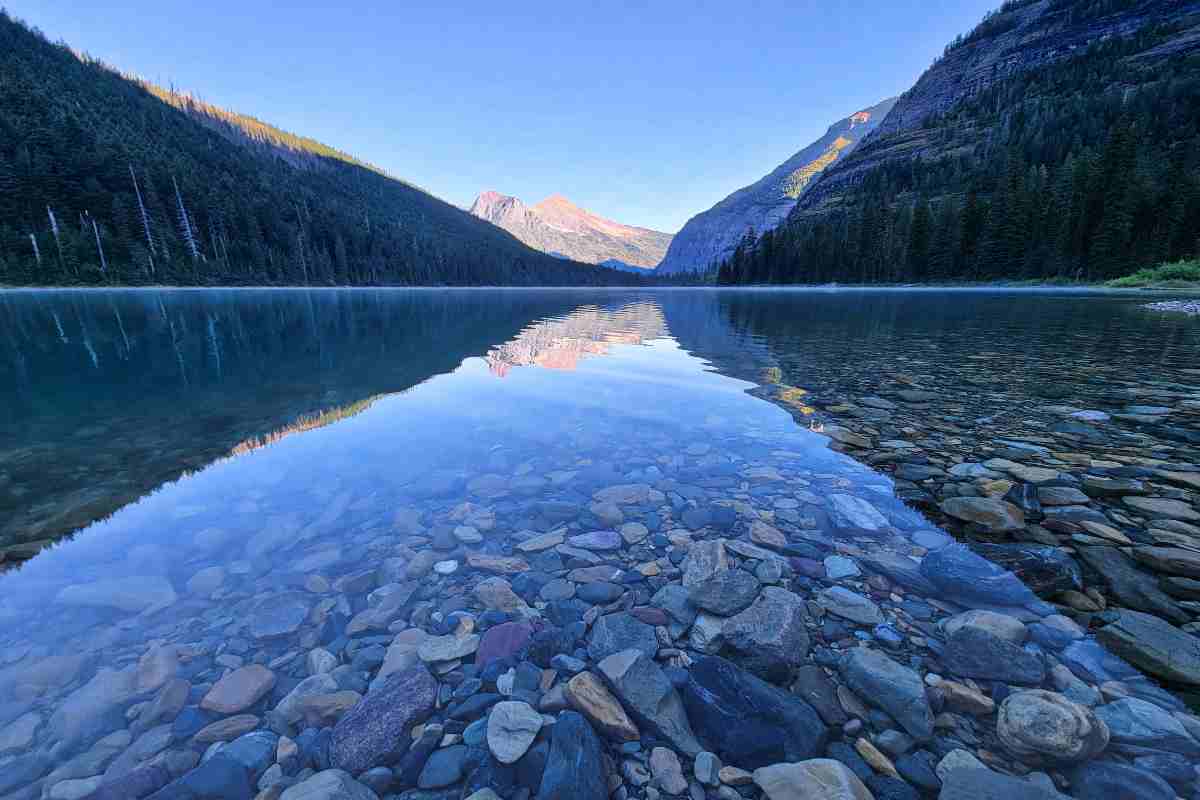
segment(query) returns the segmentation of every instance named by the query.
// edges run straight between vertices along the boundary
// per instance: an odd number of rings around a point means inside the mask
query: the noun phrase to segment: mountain
[[[352,285],[614,283],[635,280],[627,274],[556,259],[527,247],[509,234],[370,165],[320,143],[117,72],[46,38],[0,12],[0,267],[0,284],[271,284]]]
[[[532,206],[527,206],[518,198],[486,190],[476,198],[470,210],[471,214],[488,221],[508,231],[522,242],[538,250],[585,263],[599,264],[612,259],[628,266],[652,269],[661,261],[672,238],[670,234],[614,222],[577,206],[561,195],[554,195]]]
[[[1158,263],[1194,256],[1200,246],[1200,4],[1191,0],[1010,0],[966,36],[960,36],[900,99],[875,131],[850,155],[826,171],[793,209],[786,224],[736,252],[722,266],[718,279],[722,283],[922,282],[1009,279],[1107,279]]]
[[[760,180],[733,193],[708,210],[692,217],[676,235],[658,269],[659,274],[666,274],[704,270],[714,266],[730,256],[750,230],[757,236],[781,223],[819,174],[850,153],[864,137],[875,130],[897,100],[893,98],[856,113],[831,125],[824,136],[802,149]]]

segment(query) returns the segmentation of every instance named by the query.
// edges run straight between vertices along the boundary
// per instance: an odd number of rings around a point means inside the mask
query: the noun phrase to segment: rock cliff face
[[[839,206],[868,172],[887,163],[917,158],[931,160],[947,156],[964,146],[964,138],[978,141],[987,137],[989,131],[953,132],[949,136],[935,118],[1002,80],[1082,54],[1092,43],[1130,35],[1158,23],[1183,23],[1183,30],[1168,42],[1138,56],[1139,60],[1155,59],[1200,47],[1200,3],[1193,0],[1131,0],[1125,3],[1108,0],[1026,0],[1006,4],[1001,12],[991,15],[968,36],[952,44],[943,56],[906,92],[856,151],[827,170],[793,210],[797,218]]]
[[[748,230],[753,230],[756,235],[773,228],[783,221],[818,175],[852,151],[859,142],[879,125],[895,103],[894,98],[858,112],[832,125],[822,137],[798,152],[762,179],[733,193],[710,209],[691,218],[675,237],[659,269],[662,274],[698,271],[713,265],[730,256]]]
[[[554,255],[592,264],[615,261],[627,266],[653,269],[662,258],[672,238],[670,234],[614,222],[577,206],[562,195],[554,195],[533,206],[527,206],[518,198],[486,190],[477,197],[470,210],[472,214],[503,228],[527,245]]]

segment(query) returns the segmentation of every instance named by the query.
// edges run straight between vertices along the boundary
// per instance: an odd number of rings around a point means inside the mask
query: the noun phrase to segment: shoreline
[[[1014,291],[1091,291],[1116,294],[1131,294],[1155,292],[1181,294],[1200,293],[1200,284],[1176,285],[1157,285],[1138,287],[1114,287],[1101,283],[1055,283],[982,282],[945,284],[773,284],[737,286],[637,284],[605,286],[577,285],[474,285],[466,286],[446,285],[322,286],[300,285],[173,285],[169,284],[100,286],[96,285],[65,286],[61,285],[16,285],[0,284],[0,291],[26,292],[49,291],[101,291],[136,290],[153,291],[176,290],[198,291],[271,290],[283,291],[316,290],[327,291],[402,290],[439,291],[483,290],[529,291],[593,291],[616,292],[669,290],[674,291],[813,291],[885,291],[896,290],[931,291],[1009,290]]]

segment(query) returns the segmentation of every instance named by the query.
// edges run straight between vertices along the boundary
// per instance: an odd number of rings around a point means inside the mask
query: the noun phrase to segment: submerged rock
[[[1037,599],[1029,588],[1010,572],[980,556],[961,544],[955,544],[937,550],[927,555],[921,562],[921,573],[940,590],[953,598],[959,598],[965,601],[1000,606],[1023,606]]]
[[[437,682],[423,665],[418,664],[392,674],[383,686],[367,695],[334,725],[330,745],[330,761],[333,766],[353,774],[358,774],[374,766],[397,762],[410,742],[409,730],[428,717],[437,699]]]
[[[926,696],[924,684],[915,671],[898,663],[879,651],[863,647],[854,649],[841,665],[841,672],[848,686],[864,700],[890,714],[910,734],[920,741],[929,740],[933,732],[933,713]]]
[[[783,682],[791,670],[805,659],[811,646],[805,624],[806,610],[803,602],[798,595],[778,587],[765,587],[750,607],[725,621],[720,630],[725,647],[737,656],[738,662],[746,669],[768,680]]]
[[[1080,567],[1070,555],[1061,548],[1040,545],[974,543],[969,546],[973,551],[1013,573],[1040,597],[1050,597],[1065,590],[1082,590],[1083,582]]]
[[[300,783],[285,789],[280,796],[280,800],[377,800],[377,796],[371,789],[355,780],[352,776],[341,770],[333,769],[319,772]]]
[[[623,704],[634,716],[640,725],[688,756],[693,756],[702,749],[693,732],[680,696],[673,685],[659,666],[642,652],[632,649],[609,656],[599,663],[598,669]]]
[[[153,607],[169,605],[177,599],[172,583],[160,576],[134,576],[108,579],[90,583],[67,586],[57,593],[56,602],[62,605],[110,608],[130,613],[138,613]]]
[[[827,728],[811,706],[795,695],[774,686],[721,658],[709,656],[694,663],[682,692],[684,703],[692,728],[703,743],[726,763],[749,769],[767,766],[784,761],[802,761],[823,755],[828,733]]]
[[[825,758],[819,758],[795,763],[782,763],[756,769],[753,774],[753,780],[764,792],[768,800],[875,800],[874,796],[854,773],[839,761]]]
[[[607,800],[609,792],[600,741],[584,717],[573,711],[563,711],[551,729],[550,750],[535,800]]]

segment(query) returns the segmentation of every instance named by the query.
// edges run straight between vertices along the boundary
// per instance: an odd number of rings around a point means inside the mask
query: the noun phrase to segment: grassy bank
[[[1200,259],[1180,261],[1140,270],[1130,275],[1110,281],[1105,285],[1115,288],[1200,288]]]

